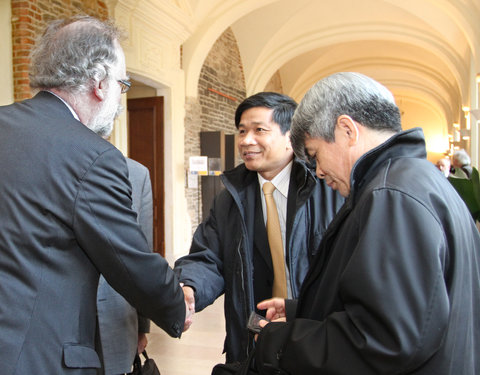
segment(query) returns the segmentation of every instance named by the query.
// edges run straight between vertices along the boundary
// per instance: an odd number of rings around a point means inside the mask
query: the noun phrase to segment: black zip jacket
[[[467,208],[446,178],[426,159],[425,142],[420,128],[399,133],[364,155],[357,161],[351,174],[351,191],[348,199],[325,233],[320,249],[303,284],[297,306],[296,318],[285,323],[270,323],[262,330],[257,343],[256,362],[262,374],[315,375],[319,374],[354,375],[478,375],[480,371],[480,236]]]
[[[255,309],[253,278],[253,253],[255,226],[255,203],[256,191],[259,187],[257,173],[248,170],[242,164],[233,170],[227,171],[221,176],[225,189],[219,193],[215,199],[208,217],[199,226],[195,232],[189,254],[176,261],[175,270],[180,281],[195,289],[196,311],[201,310],[215,301],[221,294],[225,293],[226,340],[224,349],[227,362],[241,361],[246,358],[253,344],[252,338],[245,327],[250,312]],[[344,201],[342,197],[317,178],[303,162],[295,160],[292,167],[287,208],[286,250],[293,296],[297,297],[303,280],[328,225]]]

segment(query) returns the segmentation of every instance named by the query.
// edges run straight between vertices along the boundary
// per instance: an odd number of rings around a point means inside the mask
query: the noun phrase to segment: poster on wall
[[[189,159],[189,169],[190,173],[193,173],[199,175],[207,175],[208,173],[208,157],[204,156],[191,156]]]
[[[189,188],[198,189],[198,175],[208,175],[208,157],[204,156],[193,156],[189,158],[189,169],[187,175],[187,187]]]

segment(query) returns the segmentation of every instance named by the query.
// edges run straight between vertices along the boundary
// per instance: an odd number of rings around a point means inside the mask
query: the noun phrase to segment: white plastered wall
[[[187,253],[191,239],[190,220],[187,213],[187,206],[184,190],[185,183],[184,164],[184,143],[185,91],[184,72],[180,68],[180,47],[188,33],[185,28],[188,23],[188,15],[183,15],[173,9],[170,16],[150,2],[132,2],[119,0],[110,11],[117,25],[126,30],[129,38],[122,43],[126,58],[127,71],[132,78],[155,89],[158,96],[164,96],[164,135],[165,149],[164,154],[165,176],[165,256],[171,265],[178,256]],[[124,112],[118,120],[111,142],[128,156],[126,115]],[[125,106],[127,98],[123,98]],[[158,20],[163,20],[160,25]]]
[[[12,63],[12,53],[11,30],[11,9],[9,0],[0,0],[0,51],[2,51],[2,59],[0,59],[0,87],[2,88],[0,91],[0,105],[9,104],[13,102],[13,86]]]

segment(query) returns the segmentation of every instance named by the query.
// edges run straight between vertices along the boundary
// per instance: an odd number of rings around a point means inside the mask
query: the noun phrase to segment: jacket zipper
[[[241,285],[243,294],[245,299],[244,302],[244,312],[246,317],[248,317],[248,308],[249,304],[247,300],[246,300],[248,297],[245,288],[244,264],[244,260],[242,256],[242,252],[241,250],[242,244],[244,241],[243,234],[242,236],[237,247],[237,253],[241,263],[240,271]],[[246,350],[246,351],[247,358],[250,352],[249,350],[250,346],[250,340],[247,341]]]

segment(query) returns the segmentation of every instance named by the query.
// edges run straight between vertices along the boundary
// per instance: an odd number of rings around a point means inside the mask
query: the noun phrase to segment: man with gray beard
[[[151,319],[171,336],[179,337],[183,330],[187,309],[179,283],[165,259],[151,252],[132,209],[131,189],[125,159],[118,149],[96,134],[109,133],[119,108],[120,98],[130,85],[126,76],[125,57],[119,42],[120,34],[114,26],[90,17],[77,17],[52,22],[40,39],[32,55],[31,86],[40,91],[34,98],[0,108],[0,283],[0,358],[3,375],[24,374],[59,374],[94,375],[101,364],[94,348],[96,329],[96,294],[100,274],[144,316]]]

